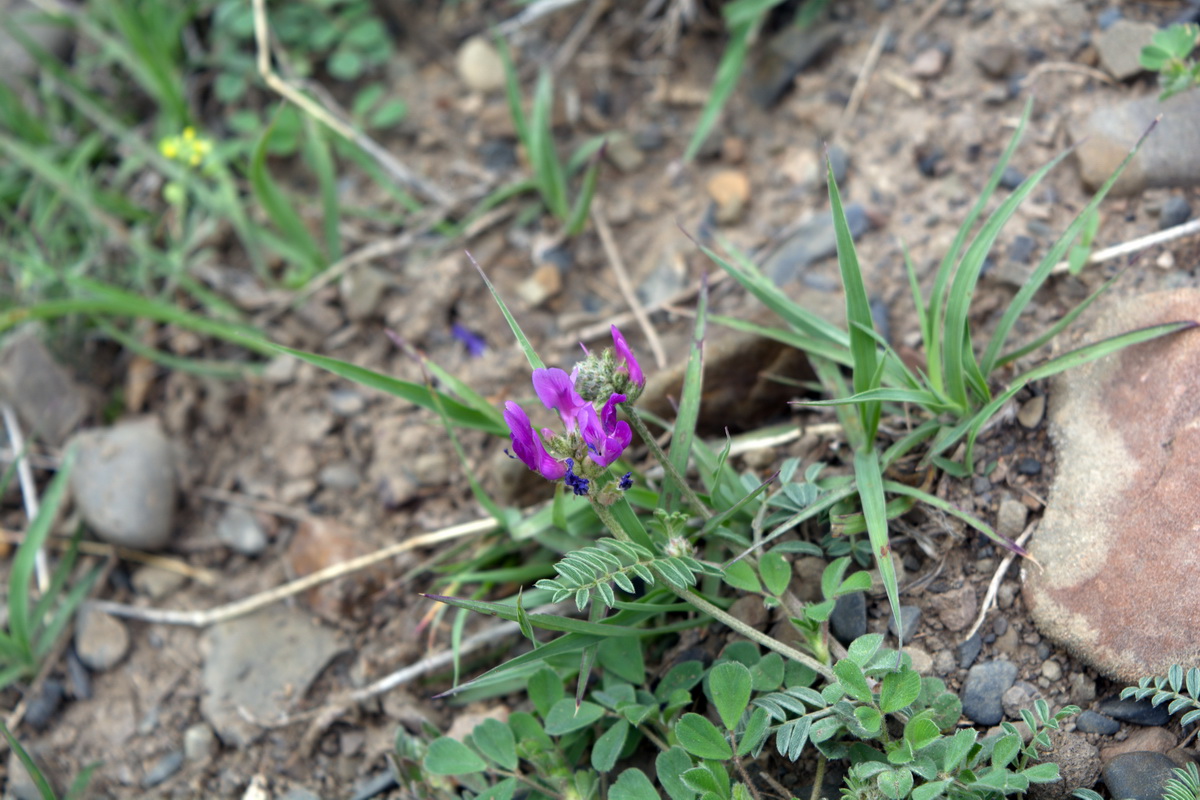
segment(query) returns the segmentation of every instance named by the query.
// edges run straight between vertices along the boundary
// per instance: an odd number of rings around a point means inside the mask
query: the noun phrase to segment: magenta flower
[[[563,369],[553,368],[540,368],[533,371],[532,381],[536,393],[546,407],[559,413],[568,434],[574,432],[576,427],[576,416],[580,408],[589,405],[575,390],[573,379]]]
[[[552,481],[563,478],[569,471],[569,466],[547,453],[540,437],[535,433],[527,415],[517,403],[510,401],[505,404],[504,419],[511,431],[510,438],[514,455],[532,470],[539,472],[545,478]]]
[[[617,421],[615,406],[626,400],[625,395],[613,394],[605,404],[599,416],[590,404],[580,409],[578,413],[579,430],[588,447],[589,453],[588,458],[601,467],[606,467],[618,458],[631,441],[633,434],[628,423],[622,420]]]
[[[611,328],[617,364],[616,372],[626,374],[632,384],[640,388],[645,385],[645,377],[637,361],[620,331],[614,323]]]

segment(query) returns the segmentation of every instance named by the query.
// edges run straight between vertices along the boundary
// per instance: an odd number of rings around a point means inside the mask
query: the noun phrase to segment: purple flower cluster
[[[537,396],[546,407],[559,413],[565,433],[559,434],[548,428],[542,428],[539,437],[526,413],[517,403],[510,401],[505,404],[504,418],[509,428],[513,455],[548,480],[561,480],[578,495],[587,495],[590,483],[621,455],[633,438],[629,423],[617,419],[616,406],[630,399],[627,394],[614,391],[608,395],[598,411],[592,401],[581,396],[576,387],[579,367],[569,375],[559,368],[542,368],[533,370],[532,381]],[[616,376],[639,392],[645,380],[639,365],[619,331],[612,327],[616,357],[608,356],[612,374],[606,384],[611,385]],[[628,488],[632,477],[622,478],[621,488]]]

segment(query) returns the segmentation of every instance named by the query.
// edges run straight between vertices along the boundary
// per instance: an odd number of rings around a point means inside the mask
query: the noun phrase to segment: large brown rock
[[[1114,679],[1132,682],[1144,675],[1164,673],[1172,663],[1200,667],[1200,538],[1200,330],[1191,330],[1133,347],[1059,376],[1051,389],[1050,420],[1060,466],[1044,517],[1030,548],[1044,569],[1031,565],[1024,570],[1024,597],[1043,634],[1069,648],[1079,659]],[[1187,289],[1138,297],[1092,316],[1093,326],[1088,342],[1137,328],[1177,320],[1200,320],[1200,289]]]

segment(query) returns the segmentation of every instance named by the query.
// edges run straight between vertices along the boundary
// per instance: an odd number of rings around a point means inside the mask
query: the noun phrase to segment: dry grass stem
[[[848,102],[830,140],[835,141],[840,140],[855,116],[865,96],[873,72],[883,51],[886,40],[890,34],[890,26],[886,22],[880,26],[869,49],[858,74]]]
[[[216,572],[200,567],[193,566],[179,559],[153,554],[96,541],[83,540],[78,543],[78,551],[87,555],[103,556],[140,563],[181,574],[200,583],[211,586],[217,585],[220,579]],[[10,545],[20,545],[25,535],[0,527],[0,540]],[[58,550],[65,550],[70,547],[70,540],[59,537],[51,537],[48,541],[48,545]]]
[[[1065,72],[1083,75],[1110,85],[1115,85],[1116,81],[1101,70],[1072,62],[1042,62],[1032,68],[1027,76],[1020,81],[1021,88],[1025,88],[1031,85],[1042,75],[1055,72]]]
[[[0,415],[2,415],[7,436],[13,450],[17,454],[16,470],[27,520],[32,524],[39,514],[40,508],[36,486],[29,461],[26,455],[26,445],[21,428],[14,410],[8,402],[0,403]],[[40,593],[44,593],[50,584],[49,571],[44,549],[39,549],[35,562],[35,570],[38,589]]]
[[[144,608],[108,601],[91,601],[92,607],[117,616],[154,623],[200,627],[204,627],[241,617],[316,586],[363,569],[408,551],[463,537],[490,533],[499,527],[494,519],[486,518],[415,536],[367,555],[334,565],[298,579],[243,599],[214,608],[197,611]]]
[[[335,116],[324,107],[286,81],[273,70],[271,63],[268,21],[265,0],[253,0],[254,23],[258,72],[268,87],[303,110],[307,114],[364,151],[398,183],[440,205],[449,206],[453,204],[450,197],[439,188],[410,170],[375,141],[351,125]]]
[[[980,608],[980,613],[975,622],[964,636],[962,642],[970,639],[979,629],[983,623],[987,613],[994,605],[998,589],[1009,567],[1016,558],[1016,553],[1008,552],[1002,560],[993,576]],[[1038,525],[1036,520],[1028,524],[1016,541],[1017,545],[1022,546],[1026,543]]]
[[[639,326],[646,338],[659,369],[665,369],[667,365],[666,355],[662,343],[643,306],[637,296],[605,215],[601,203],[594,201],[591,210],[591,215],[606,255],[612,267],[618,286]]]
[[[1087,261],[1086,265],[1098,264],[1136,253],[1151,247],[1200,233],[1200,218],[1183,224],[1128,241],[1093,253]],[[1057,264],[1052,270],[1052,274],[1063,274],[1069,271],[1069,263],[1064,261]]]

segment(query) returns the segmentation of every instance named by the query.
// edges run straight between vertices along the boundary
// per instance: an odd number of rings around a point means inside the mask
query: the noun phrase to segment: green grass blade
[[[829,510],[839,503],[855,495],[858,489],[852,484],[832,491],[826,496],[779,524],[766,536],[752,547],[748,548],[726,563],[725,566],[746,556],[755,550],[763,547],[807,520],[815,518]]]
[[[502,62],[505,76],[506,98],[518,141],[523,145],[528,155],[532,158],[532,152],[529,123],[522,106],[520,79],[507,42],[502,36],[497,35],[494,40]]]
[[[944,332],[944,365],[947,396],[964,409],[972,407],[967,394],[968,371],[973,365],[969,325],[969,311],[975,288],[984,263],[1002,228],[1016,211],[1021,202],[1031,193],[1045,175],[1067,155],[1069,151],[1058,155],[1027,178],[1017,189],[1012,192],[988,219],[964,255],[952,282],[947,301]]]
[[[303,148],[306,164],[313,172],[317,180],[318,193],[322,210],[322,230],[324,242],[323,254],[326,261],[331,263],[339,259],[342,254],[340,227],[341,216],[341,206],[338,198],[337,175],[326,130],[311,118],[305,116],[305,135],[303,139]]]
[[[28,658],[32,658],[32,637],[36,622],[29,612],[29,589],[38,551],[43,547],[66,494],[70,474],[74,466],[76,454],[73,449],[67,451],[58,471],[48,486],[42,498],[40,510],[30,525],[13,561],[9,579],[9,630],[14,642]]]
[[[1075,319],[1097,299],[1105,293],[1126,273],[1122,270],[1104,283],[1039,336],[1028,344],[1002,356],[996,361],[997,366],[1003,366],[1039,349],[1048,343],[1073,323]]]
[[[33,643],[33,654],[38,663],[49,654],[65,628],[74,618],[75,613],[103,572],[103,567],[98,566],[72,587],[44,630],[37,635]]]
[[[997,188],[1005,170],[1021,139],[1033,107],[1032,94],[1028,99],[1017,127],[986,185],[958,230],[950,248],[939,265],[927,305],[929,320],[929,335],[925,338],[927,367],[932,386],[939,392],[945,392],[943,368],[943,324],[947,308],[946,293],[960,254],[973,227]]]
[[[914,487],[895,481],[884,481],[884,487],[886,491],[910,497],[963,521],[1009,551],[1022,556],[1029,555],[1025,550],[1014,542],[998,533],[986,523],[970,514],[963,511],[947,501]]]
[[[779,342],[810,354],[816,355],[847,367],[852,366],[852,361],[848,349],[842,346],[834,345],[822,339],[817,339],[798,332],[765,326],[745,320],[721,315],[709,315],[709,322],[740,331],[753,334]]]
[[[793,402],[797,405],[820,407],[832,407],[848,405],[865,405],[874,403],[889,402],[909,403],[918,405],[934,413],[950,410],[952,407],[928,391],[886,387],[884,388],[872,389],[846,397],[824,400],[798,400]]]
[[[51,576],[50,583],[35,606],[31,617],[38,624],[49,614],[53,603],[57,601],[59,595],[64,587],[76,560],[78,552],[78,543],[82,537],[82,527],[80,527],[72,537],[70,544]]]
[[[95,761],[87,765],[80,771],[64,796],[62,800],[82,800],[86,797],[85,793],[87,789],[94,771],[103,764],[99,761]]]
[[[1094,220],[1097,208],[1153,130],[1157,123],[1153,123],[1148,127],[1122,162],[1076,217],[1044,258],[1026,283],[1022,286],[1003,314],[981,359],[981,368],[986,374],[990,374],[1018,317],[1022,314],[1035,294],[1076,239]]]
[[[660,635],[663,629],[629,627],[611,622],[601,623],[550,614],[525,612],[525,615],[531,625],[544,630],[573,633],[599,638],[630,636],[646,637]],[[423,597],[441,603],[514,622],[518,621],[518,614],[515,605],[421,593]],[[618,615],[614,615],[610,620],[616,619]]]
[[[706,329],[707,297],[707,283],[705,280],[699,295],[693,335],[681,393],[680,404],[674,426],[668,457],[678,476],[686,476],[699,413],[703,386],[704,344]],[[684,487],[678,487],[672,479],[663,490],[663,507],[668,511],[676,511],[681,503]]]
[[[436,411],[437,407],[430,390],[419,384],[401,380],[340,360],[278,345],[270,344],[273,351],[290,355],[354,382],[406,400],[428,410]],[[447,417],[460,427],[471,428],[498,435],[507,435],[509,430],[491,414],[486,414],[442,393],[439,398],[443,404]]]
[[[853,240],[845,215],[831,162],[827,159],[827,175],[829,194],[837,244],[837,256],[846,299],[847,321],[850,326],[850,348],[853,360],[853,384],[856,395],[876,388],[877,362],[877,346],[874,338],[865,330],[874,330],[874,323]],[[859,410],[861,424],[868,440],[874,440],[882,409],[878,404],[864,403]]]
[[[41,770],[4,723],[0,721],[0,730],[12,750],[16,754],[32,780],[43,800],[58,800],[55,792]]]
[[[531,114],[529,132],[529,156],[535,172],[535,180],[550,213],[560,221],[566,221],[571,213],[567,197],[565,172],[557,154],[552,129],[552,118],[554,98],[553,82],[548,71],[544,70],[539,73]]]
[[[730,31],[730,37],[717,68],[710,94],[700,116],[683,158],[686,163],[692,161],[712,130],[739,80],[753,35],[762,19],[760,15],[732,27]]]
[[[468,251],[466,255],[481,276],[495,301],[500,308],[514,335],[526,356],[528,361],[533,369],[545,368],[545,364],[540,358],[527,338],[495,288],[473,256]]]
[[[854,460],[855,479],[872,550],[892,611],[900,645],[902,647],[904,633],[900,616],[900,603],[897,577],[890,556],[888,533],[887,508],[880,465],[879,456],[872,444],[855,449]]]
[[[918,445],[935,436],[943,424],[938,419],[931,419],[923,423],[895,442],[884,451],[881,456],[881,469],[885,470],[909,452]]]
[[[96,317],[94,321],[99,329],[129,352],[176,371],[225,380],[231,380],[259,374],[263,371],[263,365],[243,362],[196,359],[174,355],[145,344],[136,337],[129,335],[104,318]]]
[[[271,177],[266,165],[268,142],[273,132],[275,122],[279,117],[278,112],[264,131],[254,149],[248,171],[248,177],[254,197],[272,222],[280,231],[291,252],[285,254],[299,259],[306,279],[322,270],[326,264],[321,249],[286,194]]]
[[[583,231],[586,225],[597,186],[600,163],[602,158],[602,150],[593,156],[584,174],[579,192],[566,225],[566,234],[573,237]]]
[[[923,343],[928,345],[931,340],[931,318],[926,305],[923,299],[915,266],[912,261],[910,252],[905,244],[900,242],[911,294],[913,299]]]

